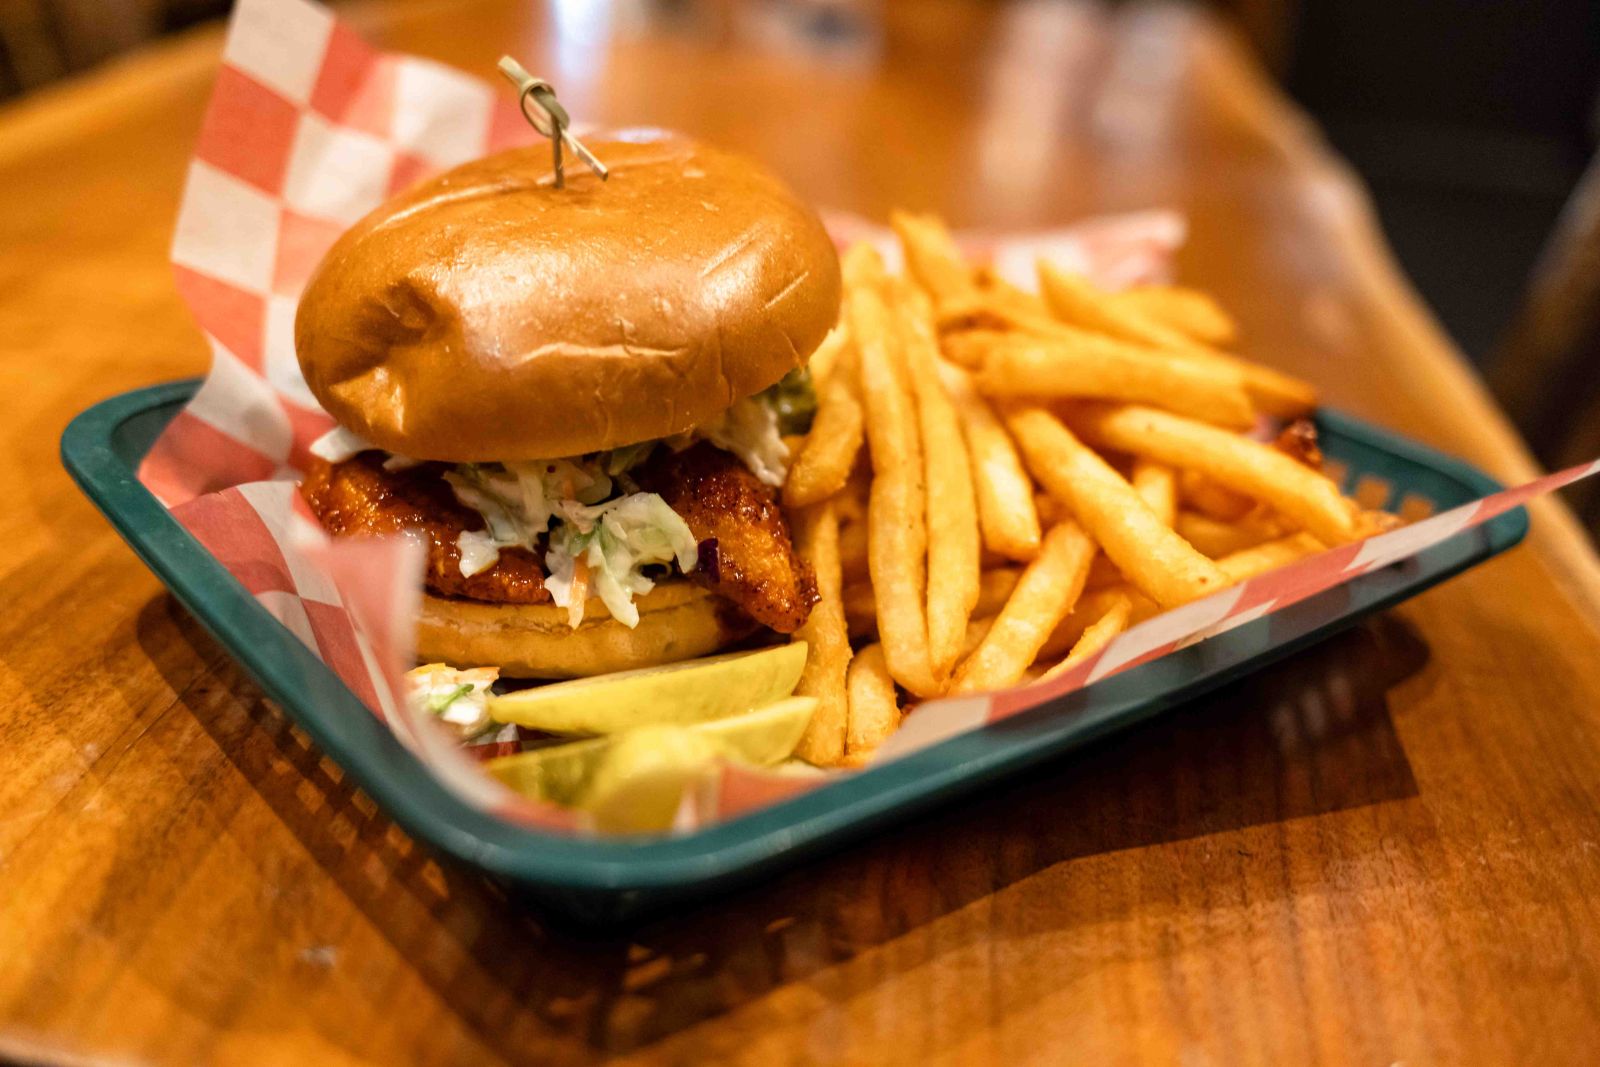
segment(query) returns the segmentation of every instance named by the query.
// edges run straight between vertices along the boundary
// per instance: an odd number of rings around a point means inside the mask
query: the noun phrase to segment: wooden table
[[[164,252],[221,37],[207,30],[0,113],[0,389],[9,400],[0,467],[0,943],[0,1057],[71,1063],[579,1062],[618,1052],[637,1062],[1555,1063],[1592,1057],[1600,1008],[1600,571],[1559,505],[1538,505],[1528,545],[1381,618],[1167,718],[1006,788],[770,883],[611,941],[578,941],[546,931],[470,876],[441,869],[402,836],[272,709],[77,494],[57,464],[56,439],[73,412],[118,390],[202,371],[206,354],[171,286]],[[1194,14],[1160,7],[893,5],[881,44],[806,52],[722,6],[650,24],[569,4],[551,21],[504,3],[431,3],[350,12],[378,40],[482,71],[505,49],[548,74],[580,117],[674,125],[760,154],[817,202],[880,217],[894,204],[941,210],[958,224],[1047,225],[1096,211],[1174,204],[1194,220],[1181,274],[1218,292],[1243,320],[1249,352],[1315,378],[1331,400],[1517,480],[1533,470],[1523,448],[1398,275],[1353,180],[1224,33]]]

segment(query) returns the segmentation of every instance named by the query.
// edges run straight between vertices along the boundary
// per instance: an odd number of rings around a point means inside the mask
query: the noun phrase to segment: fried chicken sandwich
[[[554,186],[547,148],[514,149],[454,169],[410,189],[364,218],[334,244],[305,289],[294,327],[304,381],[339,427],[318,441],[301,492],[315,515],[336,537],[415,531],[428,548],[418,656],[462,667],[492,666],[515,677],[577,677],[689,658],[714,651],[762,627],[790,633],[804,621],[815,598],[813,577],[796,555],[774,491],[786,475],[785,433],[806,416],[804,364],[837,318],[840,284],[836,254],[818,219],[776,179],[746,159],[678,137],[619,135],[590,145],[611,170],[608,182],[583,171]]]

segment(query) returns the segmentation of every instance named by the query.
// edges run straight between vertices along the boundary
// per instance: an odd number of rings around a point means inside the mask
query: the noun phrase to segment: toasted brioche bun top
[[[566,169],[566,188],[553,188],[548,145],[510,150],[450,170],[407,191],[366,216],[334,244],[310,280],[299,305],[294,332],[300,365],[311,391],[338,422],[383,449],[422,459],[457,461],[523,460],[575,455],[683,432],[802,365],[836,320],[841,285],[836,253],[818,218],[774,177],[748,159],[688,140],[656,134],[649,139],[585,140],[611,172],[604,184],[574,158]]]

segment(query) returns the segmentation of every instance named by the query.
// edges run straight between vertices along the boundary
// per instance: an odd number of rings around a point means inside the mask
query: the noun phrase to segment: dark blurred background
[[[1597,105],[1600,101],[1600,4],[1579,0],[1326,0],[1268,4],[1242,0],[1242,9],[1266,8],[1253,36],[1285,86],[1317,119],[1334,145],[1357,167],[1373,191],[1383,223],[1402,263],[1466,351],[1480,361],[1488,355],[1509,321],[1535,257],[1595,148]]]
[[[1214,0],[1212,6],[1233,22],[1274,77],[1319,123],[1331,142],[1365,178],[1397,258],[1450,333],[1481,368],[1544,462],[1553,465],[1600,453],[1600,175],[1584,183],[1600,125],[1600,1],[1546,0]],[[0,0],[0,99],[26,93],[165,34],[226,13],[227,0]],[[819,11],[847,0],[806,0]],[[683,7],[684,0],[655,0],[663,8]]]

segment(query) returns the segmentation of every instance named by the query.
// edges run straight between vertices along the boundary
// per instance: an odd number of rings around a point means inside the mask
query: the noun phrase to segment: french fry
[[[979,596],[973,610],[973,616],[993,615],[998,612],[1011,595],[1022,573],[1022,568],[1014,567],[1001,567],[987,570],[981,573]]]
[[[918,215],[898,211],[891,213],[890,224],[900,241],[908,271],[938,307],[970,297],[976,292],[972,272],[965,262],[942,220],[932,215]]]
[[[1113,305],[1104,294],[1082,279],[1041,260],[1037,266],[1043,300],[1059,320],[1133,342],[1164,350],[1180,357],[1224,364],[1239,371],[1254,403],[1267,413],[1287,418],[1300,417],[1316,406],[1316,391],[1307,383],[1267,367],[1216,350],[1196,342],[1180,332]]]
[[[1083,632],[1064,659],[1041,674],[1037,680],[1043,682],[1050,681],[1065,673],[1078,663],[1104,648],[1109,642],[1126,629],[1132,610],[1132,602],[1126,594],[1119,592],[1114,595],[1110,605]]]
[[[1253,425],[1255,414],[1239,373],[1224,364],[1170,358],[1162,353],[1087,331],[1076,331],[1074,335],[1051,337],[1004,335],[989,344],[975,381],[985,396],[1069,399],[1094,398],[1147,403],[1238,430]],[[953,343],[970,344],[975,334],[950,339]]]
[[[1130,484],[1160,520],[1170,528],[1175,524],[1177,512],[1177,474],[1171,467],[1143,458],[1136,458],[1131,473]]]
[[[975,617],[970,620],[965,631],[961,648],[961,658],[965,659],[979,646],[995,622],[995,615],[992,614],[980,617]]]
[[[1039,652],[1038,661],[1056,660],[1068,654],[1090,628],[1121,598],[1128,599],[1132,609],[1126,625],[1131,626],[1149,619],[1160,612],[1160,607],[1129,584],[1104,589],[1084,592],[1071,614],[1059,624]]]
[[[840,536],[840,546],[841,568],[846,582],[867,582],[869,578],[868,551],[868,527],[863,514],[862,519],[846,523],[841,523]]]
[[[1303,418],[1316,408],[1318,401],[1316,389],[1303,380],[1260,363],[1205,348],[1197,348],[1188,353],[1196,357],[1224,363],[1240,371],[1243,377],[1245,389],[1258,409],[1272,416],[1287,419]]]
[[[1126,578],[1111,560],[1103,554],[1097,554],[1093,561],[1086,582],[1086,589],[1099,590],[1126,583]]]
[[[847,320],[858,351],[866,432],[874,473],[868,504],[868,564],[875,594],[878,631],[889,672],[899,684],[921,698],[936,695],[944,688],[934,673],[929,648],[925,606],[927,537],[922,451],[911,387],[905,370],[899,334],[883,296],[884,274],[881,259],[869,245],[852,246],[843,259]]]
[[[1111,294],[1102,291],[1080,275],[1070,273],[1041,258],[1036,265],[1041,296],[1053,315],[1062,322],[1151,347],[1182,352],[1198,346],[1183,334],[1128,310],[1111,299]]]
[[[864,648],[851,660],[847,674],[848,714],[845,742],[847,761],[859,764],[867,757],[898,727],[901,716],[894,680],[888,670],[885,648],[880,644],[873,644]]]
[[[984,570],[980,576],[978,597],[971,613],[974,618],[991,616],[998,612],[1012,592],[1021,573],[1021,568],[1001,566]],[[870,582],[862,580],[845,586],[842,595],[850,636],[855,639],[871,636],[876,632],[876,599]]]
[[[795,460],[782,495],[792,510],[797,550],[818,575],[818,603],[797,635],[811,650],[797,691],[820,700],[796,753],[822,767],[863,765],[902,721],[901,700],[998,688],[1031,678],[1052,679],[1106,647],[1119,633],[1157,613],[1380,527],[1314,466],[1233,431],[1254,425],[1256,411],[1299,417],[1316,402],[1310,385],[1218,349],[1234,340],[1233,320],[1202,292],[1164,285],[1111,294],[1041,261],[1037,297],[965,261],[941,219],[895,212],[891,222],[905,255],[906,273],[890,279],[877,252],[861,244],[844,255],[842,318],[809,361],[818,402],[811,433],[790,443]]]
[[[980,566],[986,571],[1009,566],[1013,561],[985,546],[980,550]]]
[[[1341,495],[1337,486],[1329,479],[1270,446],[1177,415],[1147,407],[1084,404],[1072,416],[1073,425],[1097,444],[1187,469],[1197,470],[1221,485],[1267,504],[1277,513],[1331,546],[1348,542],[1360,534],[1358,507]]]
[[[807,361],[807,369],[810,375],[813,388],[818,394],[819,398],[822,390],[831,376],[843,351],[849,347],[848,329],[841,322],[831,330]]]
[[[973,328],[942,335],[941,344],[942,353],[951,363],[971,371],[981,371],[991,352],[999,346],[1032,336],[999,329]]]
[[[866,519],[868,498],[870,494],[871,476],[870,457],[864,448],[858,456],[856,465],[842,490],[832,498],[842,528],[853,523],[864,523]]]
[[[957,411],[938,377],[939,351],[932,325],[932,309],[927,297],[901,278],[890,289],[901,327],[906,363],[914,393],[923,444],[928,547],[927,608],[928,645],[935,676],[946,676],[957,659],[967,623],[980,592],[980,535],[972,468]]]
[[[938,306],[937,327],[941,337],[948,339],[972,332],[988,332],[998,334],[1018,333],[1042,337],[1070,337],[1079,330],[1054,319],[1042,303],[1023,303],[992,292],[977,291],[953,298]]]
[[[847,342],[841,350],[832,373],[819,393],[817,410],[811,429],[791,466],[784,488],[784,503],[791,508],[802,508],[834,496],[846,485],[861,449],[864,437],[864,415],[857,395],[860,386],[859,357],[856,346]]]
[[[988,402],[973,389],[967,376],[960,368],[941,363],[939,376],[959,415],[971,462],[983,546],[1008,559],[1026,562],[1037,556],[1042,536],[1039,517],[1033,504],[1033,485],[1022,464],[1015,443]]]
[[[1176,331],[1201,344],[1222,348],[1232,345],[1236,341],[1237,329],[1235,322],[1211,296],[1199,290],[1175,285],[1147,285],[1109,294],[1109,302],[1128,316],[1156,323]]]
[[[1233,583],[1237,583],[1325,550],[1325,546],[1310,534],[1302,532],[1236,551],[1218,560],[1217,564]]]
[[[865,580],[847,583],[841,592],[849,636],[853,641],[872,637],[876,632],[876,603],[875,594],[870,582]]]
[[[1197,470],[1179,471],[1179,491],[1184,503],[1192,509],[1224,522],[1235,522],[1240,520],[1256,506],[1251,499],[1219,485]]]
[[[1042,527],[1047,529],[1070,515],[1064,505],[1046,492],[1041,491],[1034,494],[1035,509],[1038,514]]]
[[[1078,523],[1069,520],[1054,527],[1044,538],[1038,558],[1025,569],[1012,594],[976,649],[961,664],[951,682],[951,692],[960,693],[988,690],[1011,685],[1019,681],[1057,625],[1069,614],[1081,594],[1095,548],[1093,542]]]
[[[1008,410],[1005,421],[1018,441],[1029,468],[1046,489],[1069,506],[1078,521],[1131,583],[1163,606],[1170,607],[1185,603],[1227,586],[1227,578],[1216,566],[1165,525],[1128,483],[1049,412],[1037,407],[1019,407]]]
[[[1182,510],[1178,515],[1174,528],[1176,532],[1206,556],[1217,559],[1270,540],[1281,533],[1270,521],[1252,514],[1236,522],[1225,522],[1199,512]]]
[[[972,277],[978,291],[998,305],[1027,314],[1048,317],[1049,312],[1040,296],[1018,288],[1000,277],[990,267],[980,267],[973,270]]]
[[[795,690],[797,695],[817,697],[818,704],[794,754],[817,766],[835,766],[845,754],[845,737],[848,709],[846,674],[851,654],[842,599],[837,516],[830,502],[800,513],[796,529],[796,546],[800,556],[811,564],[816,578],[818,601],[792,639],[808,642],[807,660]]]
[[[870,463],[866,453],[862,452],[844,488],[833,499],[841,524],[865,521],[871,481]]]

